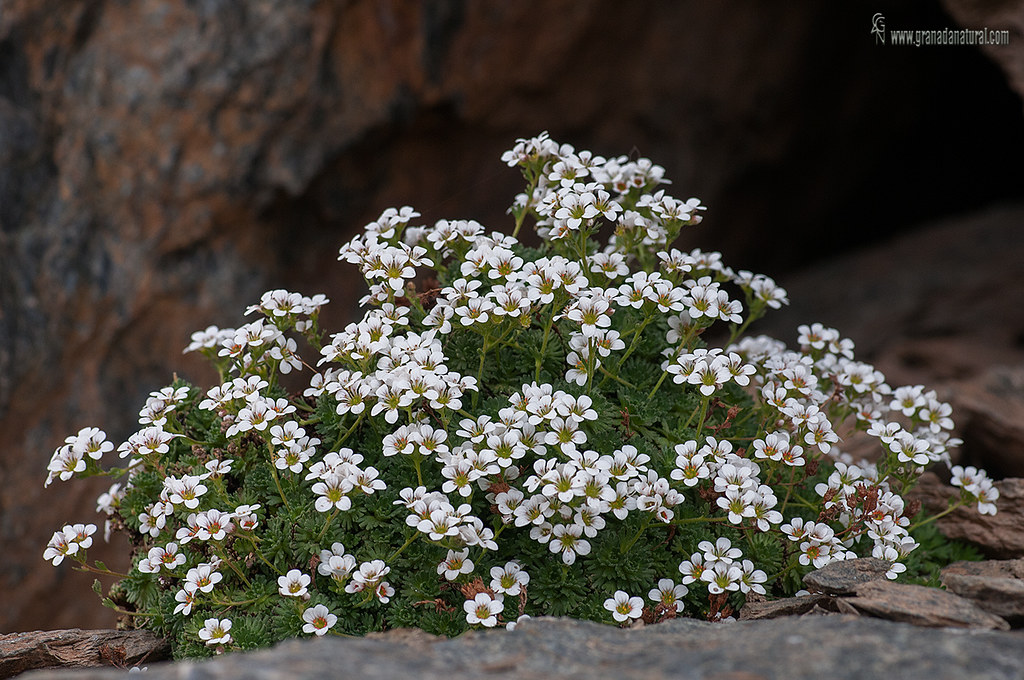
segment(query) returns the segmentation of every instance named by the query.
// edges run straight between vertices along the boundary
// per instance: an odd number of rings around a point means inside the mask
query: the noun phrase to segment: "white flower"
[[[386,566],[383,560],[378,559],[363,563],[359,565],[359,569],[352,574],[352,582],[345,586],[345,591],[350,593],[359,592],[368,587],[377,588],[381,585],[384,577],[392,570]],[[386,587],[383,592],[378,594],[378,596],[391,597],[387,593],[389,590],[393,595],[393,591]]]
[[[200,540],[213,540],[217,541],[222,540],[235,528],[231,521],[232,515],[215,509],[213,509],[198,514],[196,518],[196,524],[199,528],[196,538]]]
[[[170,503],[174,505],[183,505],[189,509],[196,509],[199,504],[199,498],[209,490],[202,482],[202,477],[187,475],[179,479],[170,476],[164,480],[164,487],[167,492]]]
[[[698,549],[703,551],[704,565],[709,568],[720,562],[727,564],[731,564],[742,556],[742,551],[738,548],[731,545],[731,540],[724,536],[718,538],[714,544],[709,541],[703,541],[698,544]]]
[[[461,551],[449,550],[446,559],[437,565],[437,573],[444,576],[448,581],[453,581],[461,575],[471,573],[474,568],[474,563],[468,558],[469,550],[468,548]]]
[[[184,587],[175,594],[175,599],[178,603],[175,608],[173,613],[187,616],[191,614],[192,608],[195,605],[198,591],[194,584],[186,583]]]
[[[495,566],[491,568],[490,573],[491,577],[490,588],[498,593],[507,595],[518,596],[530,581],[530,577],[517,561],[509,561],[502,567]]]
[[[186,558],[184,554],[178,552],[178,547],[176,543],[172,542],[165,547],[156,546],[150,549],[146,558],[140,561],[138,567],[140,572],[147,573],[158,573],[162,567],[170,571],[185,564]]]
[[[499,595],[493,596],[487,593],[479,593],[472,599],[468,599],[463,603],[467,622],[471,625],[481,624],[485,627],[494,627],[497,623],[497,615],[504,610],[503,598]]]
[[[668,609],[673,610],[678,613],[682,612],[684,605],[681,598],[688,593],[688,589],[684,584],[677,585],[670,579],[665,578],[659,580],[657,587],[649,591],[648,596],[651,600],[664,606]]]
[[[322,636],[337,623],[337,617],[333,614],[322,604],[318,604],[305,610],[302,615],[304,624],[302,629],[304,633]]]
[[[993,484],[991,480],[987,478],[978,484],[973,493],[977,497],[978,503],[978,511],[980,514],[995,515],[997,511],[997,507],[995,502],[999,497],[999,490]]]
[[[311,577],[301,572],[297,569],[293,569],[278,578],[279,592],[282,596],[291,597],[307,597],[308,593],[307,588],[311,582]]]
[[[312,490],[318,496],[314,505],[318,512],[327,512],[333,509],[344,511],[350,509],[352,504],[351,498],[347,495],[354,487],[347,477],[343,477],[333,473],[328,473],[318,482],[313,485]]]
[[[707,582],[709,594],[720,594],[727,591],[735,591],[740,589],[740,584],[743,577],[743,573],[739,566],[719,561],[704,570],[701,575],[701,580]]]
[[[44,559],[52,562],[53,566],[58,566],[63,561],[64,557],[75,554],[79,547],[77,543],[70,541],[64,530],[54,532],[43,554]]]
[[[506,630],[511,631],[515,629],[520,622],[533,618],[530,615],[524,614],[520,616],[514,621],[511,621],[506,624]]]
[[[553,527],[551,540],[548,545],[551,552],[556,553],[561,552],[563,562],[570,565],[574,563],[577,555],[588,555],[592,549],[590,543],[581,537],[584,528],[577,524],[568,525],[560,524]]]
[[[104,454],[113,450],[113,443],[106,441],[106,436],[104,432],[94,427],[88,427],[80,430],[75,436],[69,437],[64,442],[70,445],[78,451],[94,460],[99,460]]]
[[[744,560],[740,566],[742,573],[740,577],[739,588],[742,593],[754,592],[758,594],[765,595],[766,591],[762,584],[767,581],[767,576],[765,572],[754,567],[753,563],[749,560]]]
[[[230,619],[224,619],[210,618],[205,620],[204,628],[199,631],[199,638],[205,642],[207,646],[211,646],[230,643],[232,639],[228,631],[232,628],[232,623]]]
[[[223,576],[210,564],[201,564],[187,571],[185,589],[189,588],[190,585],[196,590],[206,593],[211,592],[214,586],[222,580]]]
[[[643,607],[643,599],[637,596],[632,597],[626,592],[621,590],[617,590],[612,597],[605,600],[604,604],[604,608],[612,612],[613,619],[618,622],[624,622],[630,619],[636,619],[642,617]]]

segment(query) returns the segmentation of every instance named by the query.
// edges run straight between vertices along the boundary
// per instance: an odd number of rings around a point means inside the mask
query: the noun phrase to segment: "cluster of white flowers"
[[[762,584],[767,580],[767,575],[748,559],[740,560],[743,555],[741,549],[732,545],[730,539],[720,536],[713,545],[710,541],[703,541],[698,544],[697,551],[679,565],[679,571],[683,574],[682,583],[682,595],[686,593],[685,586],[697,582],[705,582],[710,594],[739,591],[743,593],[753,592],[763,595],[767,592]]]
[[[223,547],[243,538],[259,557],[257,531],[273,511],[267,504],[223,505],[228,481],[238,482],[254,464],[227,457],[231,442],[258,442],[268,453],[267,469],[286,509],[291,510],[282,482],[301,489],[324,521],[320,539],[328,538],[333,520],[375,494],[392,493],[412,536],[388,563],[416,539],[437,544],[436,576],[440,581],[478,584],[462,591],[466,624],[492,627],[504,616],[506,595],[526,603],[530,564],[501,552],[503,530],[525,534],[570,566],[590,554],[608,529],[641,516],[641,534],[650,522],[673,525],[679,508],[707,500],[719,526],[772,534],[797,544],[797,564],[817,567],[868,552],[889,562],[894,579],[915,546],[901,490],[929,464],[951,464],[951,408],[921,386],[892,388],[873,366],[854,360],[853,343],[819,324],[800,326],[797,351],[765,336],[736,338],[764,311],[787,303],[787,293],[769,277],[724,266],[720,253],[669,248],[683,227],[700,223],[704,205],[665,194],[663,169],[645,159],[603,158],[541,137],[519,140],[502,160],[522,168],[531,186],[512,206],[518,227],[529,212],[548,250],[533,259],[514,235],[489,232],[477,222],[439,220],[431,227],[411,224],[420,214],[408,207],[387,210],[341,249],[339,259],[357,265],[369,285],[363,317],[320,344],[318,365],[301,397],[281,398],[275,376],[306,367],[288,330],[318,339],[316,319],[327,298],[273,290],[246,311],[261,317],[237,329],[208,328],[194,334],[186,351],[202,351],[221,364],[224,382],[207,391],[197,407],[217,416],[224,446],[195,441],[174,414],[191,393],[186,386],[153,392],[138,420],[142,428],[117,449],[128,462],[128,480],[110,487],[97,506],[113,516],[140,469],[163,471],[163,486],[137,517],[122,518],[146,543],[134,568],[178,583],[173,614],[188,617],[227,579],[248,580]],[[698,407],[677,430],[643,434],[645,446],[594,444],[604,384],[631,386],[620,371],[652,334],[663,339],[650,367],[649,401],[666,381]],[[297,604],[305,634],[324,635],[339,619],[325,604],[307,604],[313,595],[344,592],[386,604],[396,594],[385,559],[362,560],[329,538],[316,559],[276,573],[279,595]],[[678,566],[683,582],[661,577],[648,594],[660,611],[678,613],[695,583],[711,595],[765,593],[770,580],[728,537],[701,542]],[[55,451],[46,484],[95,470],[112,445],[96,428],[84,428]],[[497,392],[481,380],[486,358],[513,347],[528,330],[539,346],[520,370],[522,380]],[[952,465],[953,483],[984,513],[994,513],[998,492],[982,471]],[[94,525],[71,525],[54,534],[44,556],[56,564],[89,548]],[[822,513],[812,521],[788,503],[795,479],[811,476],[821,461],[832,471],[815,488]],[[837,447],[858,426],[881,443],[878,462],[854,461]],[[451,368],[453,338],[474,337],[480,356],[476,377]],[[642,617],[644,601],[619,590],[603,604],[616,622]],[[190,470],[164,472],[158,460],[173,447],[187,445],[204,451]],[[734,402],[745,397],[758,428],[755,437],[730,437]],[[197,636],[210,646],[231,644],[231,619],[208,618]],[[325,399],[342,425],[326,444],[311,414]],[[342,445],[367,421],[382,433],[378,446],[358,451]],[[732,326],[732,343],[708,348],[700,335],[715,322]],[[395,484],[383,473],[399,464],[415,471],[416,485]],[[613,232],[602,247],[589,240],[604,224]],[[718,408],[718,426],[710,430],[711,411]]]
[[[43,557],[46,561],[51,561],[54,566],[61,564],[65,557],[76,555],[80,550],[84,552],[92,545],[92,535],[97,529],[96,524],[80,524],[67,525],[53,534],[44,551]]]

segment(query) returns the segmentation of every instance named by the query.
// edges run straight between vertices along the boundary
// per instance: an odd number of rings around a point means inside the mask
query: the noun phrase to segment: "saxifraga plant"
[[[103,602],[122,614],[126,625],[150,629],[170,639],[177,658],[266,646],[285,637],[328,634],[357,635],[406,625],[449,636],[477,627],[512,626],[523,616],[555,615],[626,624],[677,617],[726,618],[750,596],[792,596],[806,572],[837,560],[872,555],[889,563],[888,577],[927,579],[911,557],[934,517],[917,516],[903,497],[928,465],[947,464],[961,493],[946,512],[967,503],[994,514],[997,491],[983,471],[950,465],[951,408],[922,386],[891,388],[877,369],[854,358],[853,342],[818,324],[798,328],[797,348],[744,331],[764,313],[789,301],[771,277],[727,268],[719,253],[672,249],[679,232],[700,222],[704,206],[667,195],[662,168],[648,160],[606,159],[541,136],[520,140],[502,159],[522,171],[528,187],[512,204],[512,234],[492,232],[471,219],[416,226],[413,208],[389,209],[340,249],[340,259],[359,267],[368,285],[361,320],[325,338],[317,319],[326,298],[273,290],[246,311],[257,318],[238,328],[197,331],[186,351],[200,351],[215,363],[221,383],[205,391],[180,380],[152,395],[139,415],[141,429],[116,449],[126,468],[106,469],[102,459],[115,449],[100,429],[85,427],[55,451],[46,482],[100,474],[120,479],[97,502],[109,530],[126,531],[134,547],[131,569],[122,575],[86,558],[96,525],[75,523],[55,532],[43,556],[55,565],[70,558],[80,569],[119,577]],[[876,441],[874,461],[854,460],[839,447],[854,436]],[[279,377],[304,370],[311,374],[308,389],[290,394]],[[534,226],[540,246],[530,248],[516,238],[525,224]],[[308,364],[298,354],[301,338],[318,359]]]

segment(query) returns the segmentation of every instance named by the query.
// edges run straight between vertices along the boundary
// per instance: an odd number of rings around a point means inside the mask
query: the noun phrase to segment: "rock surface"
[[[1024,478],[1010,478],[994,483],[1000,494],[997,502],[998,512],[994,515],[980,515],[973,507],[962,507],[936,521],[941,531],[947,536],[974,544],[988,557],[998,559],[1008,559],[1024,556]],[[923,475],[919,484],[908,496],[912,499],[919,499],[928,512],[937,513],[947,509],[949,500],[957,495],[957,490],[943,483],[935,475],[928,473]]]
[[[771,619],[789,616],[799,616],[809,614],[817,608],[823,609],[830,606],[833,598],[823,593],[811,593],[811,594],[798,597],[786,598],[776,600],[755,602],[751,601],[746,602],[739,612],[739,620],[747,620]]]
[[[794,346],[797,325],[819,322],[837,329],[855,342],[857,358],[874,363],[885,375],[890,385],[923,384],[940,391],[941,398],[955,400],[961,381],[986,380],[982,376],[994,366],[1024,366],[1024,348],[1020,341],[1024,328],[1024,277],[1020,276],[1024,250],[1024,204],[1007,204],[967,216],[942,220],[924,229],[897,236],[884,245],[838,256],[786,277],[779,283],[787,289],[791,303],[754,324],[753,332],[766,332]],[[958,410],[953,415],[960,426],[966,423]]]
[[[135,665],[165,660],[169,657],[170,647],[164,640],[147,631],[111,631],[107,630],[89,631],[73,629],[72,630],[40,631],[0,635],[0,678],[9,678],[30,670],[57,666],[65,668],[83,668],[105,666],[114,666],[125,669]]]
[[[1004,0],[1000,2],[981,2],[969,0],[943,0],[942,4],[959,25],[970,28],[991,31],[1009,31],[1009,44],[982,45],[982,50],[996,63],[1002,68],[1009,83],[1018,94],[1024,97],[1024,48],[1021,44],[1021,38],[1024,34],[1024,3],[1019,0]]]
[[[872,581],[885,580],[889,565],[886,561],[873,558],[862,558],[858,559],[833,562],[824,567],[810,572],[802,580],[809,590],[834,595],[845,595],[854,593],[860,585]]]
[[[966,599],[940,589],[922,586],[879,581],[871,581],[858,586],[853,597],[842,598],[837,601],[841,611],[853,611],[893,621],[909,623],[919,626],[936,627],[963,627],[1002,630],[1011,628],[1005,620],[987,612]]]
[[[1024,559],[998,561],[994,560],[980,562],[960,562],[952,564],[942,570],[941,581],[948,590],[975,603],[979,608],[1004,619],[1016,628],[1024,623]]]
[[[985,468],[993,477],[1024,477],[1024,364],[1012,366],[995,366],[974,379],[957,383],[953,391],[953,404],[962,423],[963,455],[960,462]]]
[[[187,677],[196,680],[245,677],[262,679],[331,677],[343,668],[347,676],[370,680],[405,677],[445,680],[479,677],[521,679],[575,678],[602,679],[683,677],[723,680],[804,680],[890,677],[897,668],[901,680],[940,680],[969,677],[980,680],[1007,680],[1024,676],[1024,659],[1019,652],[1024,638],[1015,633],[968,630],[930,629],[858,617],[835,616],[710,624],[680,619],[638,629],[621,630],[610,626],[564,619],[537,619],[524,622],[513,632],[499,630],[467,634],[457,639],[430,643],[383,640],[327,638],[283,643],[272,650],[228,655],[206,663],[150,664],[145,677],[155,680]],[[32,674],[33,680],[110,680],[124,676],[113,671],[46,672]]]

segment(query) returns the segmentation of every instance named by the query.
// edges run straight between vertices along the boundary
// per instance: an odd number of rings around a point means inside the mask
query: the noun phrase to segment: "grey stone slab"
[[[408,644],[397,640],[328,638],[286,642],[271,650],[229,654],[212,661],[149,665],[147,680],[219,680],[224,679],[285,680],[331,678],[453,680],[480,678],[525,680],[559,678],[598,680],[681,678],[699,680],[724,679],[803,680],[898,677],[902,680],[1024,679],[1024,637],[1017,633],[962,629],[931,629],[868,618],[839,615],[713,624],[682,619],[632,630],[567,619],[536,619],[524,622],[513,632],[500,630],[471,633],[454,640]],[[115,680],[124,674],[110,671],[35,672],[27,680]]]
[[[885,575],[889,567],[889,562],[869,557],[833,562],[820,569],[809,572],[802,580],[809,590],[838,595],[852,594],[859,585],[867,582],[886,579]]]

